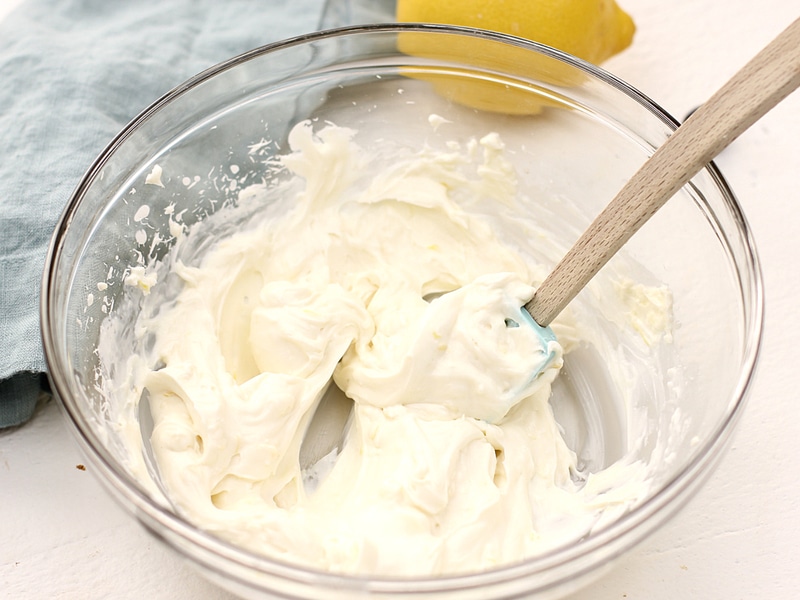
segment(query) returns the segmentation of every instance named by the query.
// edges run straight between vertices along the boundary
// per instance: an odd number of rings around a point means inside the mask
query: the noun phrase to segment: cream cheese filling
[[[504,239],[504,232],[476,206],[479,200],[497,202],[499,219],[513,222],[517,180],[496,134],[442,151],[424,150],[378,166],[354,142],[350,129],[304,122],[290,134],[291,151],[279,165],[304,184],[279,200],[286,208],[217,242],[193,265],[176,259],[168,270],[182,282],[179,293],[156,310],[158,282],[138,270],[130,285],[148,288],[137,329],[154,341],[129,363],[134,391],[148,390],[154,424],[151,443],[161,481],[171,503],[192,522],[250,550],[308,566],[347,573],[418,576],[470,572],[521,560],[574,540],[640,501],[649,490],[646,468],[638,461],[622,461],[600,472],[580,475],[576,453],[567,446],[550,404],[551,385],[562,364],[562,351],[581,343],[581,328],[566,314],[554,324],[560,342],[547,345],[517,317],[545,271]],[[298,458],[305,430],[330,379],[354,400],[353,422],[331,471],[313,492],[307,492]],[[634,301],[653,291],[626,284],[620,306],[636,306],[636,321],[652,341],[667,324],[668,296],[659,304]],[[277,192],[265,185],[244,191],[247,202],[265,202]]]

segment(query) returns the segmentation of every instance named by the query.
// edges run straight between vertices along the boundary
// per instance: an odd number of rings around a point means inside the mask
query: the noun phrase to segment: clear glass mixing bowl
[[[674,333],[669,355],[645,359],[669,364],[641,364],[634,390],[614,390],[603,377],[602,361],[585,349],[570,356],[552,401],[569,443],[591,467],[605,467],[629,447],[630,441],[617,396],[632,393],[653,439],[672,428],[665,447],[655,456],[652,443],[640,444],[641,458],[654,465],[658,488],[628,513],[583,538],[538,557],[468,575],[414,579],[372,578],[331,574],[251,554],[205,532],[177,514],[128,470],[124,442],[107,417],[118,409],[115,398],[98,387],[97,343],[100,327],[122,299],[124,274],[141,259],[146,265],[161,258],[171,248],[170,215],[182,212],[188,225],[236,203],[241,187],[264,176],[262,160],[284,151],[287,131],[296,122],[313,117],[358,130],[357,142],[374,149],[387,139],[416,148],[499,130],[523,187],[541,200],[535,209],[553,225],[552,237],[566,248],[636,168],[676,128],[676,122],[648,98],[600,69],[549,48],[504,35],[444,26],[390,25],[347,28],[305,36],[254,50],[208,70],[161,98],[128,125],[101,154],[78,185],[54,234],[43,281],[42,331],[52,385],[86,455],[110,494],[159,539],[195,564],[206,576],[242,596],[258,598],[552,598],[579,588],[673,515],[710,475],[734,431],[755,366],[761,338],[763,298],[759,264],[746,221],[727,184],[713,165],[702,171],[644,227],[606,269],[613,272],[615,261],[635,260],[645,278],[668,285],[674,296]],[[594,297],[606,284],[603,272],[574,302],[575,310],[591,314]],[[142,185],[157,163],[163,170],[161,185]],[[439,134],[426,119],[433,112],[450,122]],[[141,227],[143,206],[148,206],[147,227]],[[130,332],[122,331],[118,343],[128,344]]]

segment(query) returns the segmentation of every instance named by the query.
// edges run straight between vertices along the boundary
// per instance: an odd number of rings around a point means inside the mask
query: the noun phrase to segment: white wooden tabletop
[[[795,93],[738,139],[716,161],[738,197],[753,230],[763,264],[766,290],[766,331],[761,361],[748,405],[731,448],[708,483],[680,514],[630,554],[609,574],[569,600],[671,600],[679,598],[720,599],[768,598],[778,600],[798,598],[800,586],[800,431],[798,344],[800,337],[800,214],[800,93]],[[196,599],[224,600],[232,597],[208,583],[152,537],[110,499],[89,471],[80,469],[84,461],[58,407],[52,402],[41,404],[33,420],[20,428],[0,433],[0,599],[95,598],[173,600]],[[798,0],[618,0],[638,24],[633,47],[603,65],[680,119],[722,85],[734,72],[800,14]],[[24,11],[24,0],[0,0],[0,20],[16,5]]]

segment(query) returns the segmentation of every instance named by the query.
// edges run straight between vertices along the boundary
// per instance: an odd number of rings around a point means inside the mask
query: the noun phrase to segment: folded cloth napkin
[[[184,80],[210,66],[252,48],[317,29],[325,0],[124,0],[26,0],[0,23],[0,248],[0,344],[5,350],[0,351],[0,428],[20,424],[31,416],[46,379],[39,324],[40,284],[48,243],[58,218],[83,172],[118,131],[146,106]]]

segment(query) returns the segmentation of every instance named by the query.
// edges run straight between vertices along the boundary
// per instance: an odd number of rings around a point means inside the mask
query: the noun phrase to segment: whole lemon
[[[478,110],[517,115],[537,115],[545,106],[559,106],[551,91],[536,87],[535,81],[562,86],[578,85],[583,78],[579,70],[548,56],[533,53],[522,47],[480,38],[444,34],[431,36],[412,32],[402,32],[398,43],[401,50],[410,55],[465,63],[461,69],[451,68],[444,71],[419,66],[403,69],[405,76],[429,81],[438,93],[452,101]],[[475,27],[514,35],[544,44],[594,63],[600,62],[630,45],[635,29],[632,19],[612,0],[397,0],[397,20],[401,22],[420,22]]]
[[[635,30],[632,18],[618,6],[614,0],[397,0],[397,20],[401,22],[422,22],[457,25],[481,28],[514,35],[548,45],[596,64],[623,50],[631,44]]]

